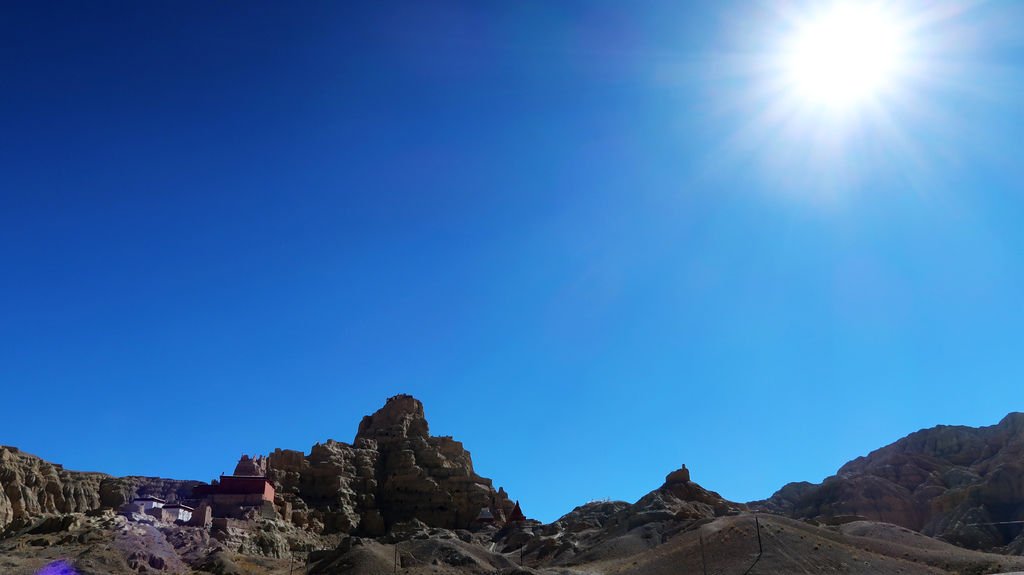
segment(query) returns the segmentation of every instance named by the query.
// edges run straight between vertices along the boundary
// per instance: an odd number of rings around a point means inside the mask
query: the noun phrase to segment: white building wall
[[[163,508],[163,503],[157,501],[147,500],[136,500],[132,503],[142,504],[144,510],[147,510],[155,508]]]
[[[173,508],[166,511],[171,517],[172,521],[181,521],[186,522],[190,520],[193,512],[186,509],[180,508]]]

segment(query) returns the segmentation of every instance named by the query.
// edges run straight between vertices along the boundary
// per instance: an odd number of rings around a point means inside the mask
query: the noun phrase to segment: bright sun
[[[907,36],[898,17],[876,4],[863,2],[851,3],[833,5],[796,23],[784,51],[784,80],[791,92],[806,102],[819,106],[834,108],[846,108],[866,100],[878,98],[893,88],[901,73],[907,50]]]
[[[959,127],[959,120],[948,107],[947,95],[977,93],[987,89],[974,79],[978,38],[992,16],[975,9],[973,0],[765,0],[743,3],[723,37],[723,57],[710,60],[716,108],[736,122],[719,151],[714,151],[714,162],[750,162],[779,192],[801,195],[816,202],[838,201],[879,174],[896,173],[910,185],[921,185],[930,175],[924,172],[931,158],[949,155],[938,135]]]

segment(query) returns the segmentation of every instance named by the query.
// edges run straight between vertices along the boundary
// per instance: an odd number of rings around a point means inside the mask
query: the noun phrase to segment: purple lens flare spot
[[[59,560],[48,564],[41,569],[36,575],[78,575],[77,571],[67,562],[63,560]]]

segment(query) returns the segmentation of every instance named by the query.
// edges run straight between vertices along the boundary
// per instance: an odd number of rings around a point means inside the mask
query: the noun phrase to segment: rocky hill
[[[585,565],[587,570],[608,575],[676,575],[682,573],[728,575],[754,574],[763,575],[809,575],[832,574],[893,575],[986,574],[1017,572],[1024,568],[1024,559],[966,550],[890,524],[870,522],[853,522],[831,528],[779,516],[761,515],[756,523],[750,513],[717,518],[685,530],[658,546],[637,554],[612,557]]]
[[[452,529],[469,527],[483,506],[494,505],[509,512],[514,506],[503,490],[494,488],[492,481],[475,473],[470,454],[461,443],[449,437],[431,437],[422,403],[411,396],[399,395],[389,399],[380,410],[362,419],[352,445],[332,440],[314,445],[308,455],[292,450],[276,450],[267,457],[267,475],[274,483],[279,495],[278,505],[288,521],[324,533],[351,533],[366,536],[383,536],[392,525],[416,519],[431,527]]]
[[[967,548],[995,550],[1019,554],[1024,552],[1024,537],[1021,524],[1007,523],[1024,519],[1024,413],[1011,413],[996,425],[978,428],[962,426],[939,426],[919,431],[846,464],[820,484],[790,483],[767,500],[749,503],[751,507],[795,517],[834,522],[860,518],[896,524]]]
[[[259,513],[211,516],[205,499],[196,506],[195,518],[180,521],[121,506],[140,493],[188,502],[195,482],[74,472],[11,448],[0,449],[0,574],[35,575],[40,572],[115,575],[146,573],[209,573],[219,575],[348,574],[464,574],[547,575],[697,573],[757,573],[766,574],[815,573],[954,575],[1024,571],[1019,530],[1015,525],[971,526],[1021,516],[1022,415],[1014,414],[989,428],[941,427],[922,431],[850,463],[822,484],[790,483],[770,499],[745,505],[732,502],[694,482],[685,465],[667,475],[663,484],[635,502],[597,501],[581,505],[549,525],[513,516],[514,501],[474,471],[470,454],[452,437],[431,437],[421,402],[401,394],[361,421],[351,444],[330,440],[314,445],[309,453],[278,449],[266,456],[243,457],[233,477],[258,486]],[[243,502],[252,493],[212,491]],[[953,546],[950,542],[1007,553],[995,554]],[[482,509],[504,520],[480,521]]]
[[[737,515],[745,510],[745,506],[725,500],[719,494],[705,489],[691,480],[689,471],[684,464],[680,469],[670,472],[661,486],[632,503],[621,501],[598,501],[581,505],[549,525],[525,525],[502,534],[497,539],[505,551],[512,551],[521,546],[525,555],[538,564],[564,566],[580,565],[613,557],[638,553],[654,548],[681,532],[721,517]]]
[[[45,515],[93,511],[105,508],[116,508],[138,494],[152,495],[171,500],[189,498],[193,486],[200,482],[143,477],[113,477],[100,473],[68,471],[58,464],[48,462],[10,446],[0,446],[0,530],[11,527],[16,528],[29,524],[34,519]]]

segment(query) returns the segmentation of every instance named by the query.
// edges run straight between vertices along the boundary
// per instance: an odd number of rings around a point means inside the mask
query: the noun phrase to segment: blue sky
[[[685,461],[697,482],[737,501],[764,498],[788,481],[821,480],[846,461],[918,429],[942,423],[986,426],[1021,408],[1024,169],[1017,157],[1024,141],[1023,8],[1008,2],[959,3],[921,34],[931,69],[877,109],[835,118],[792,106],[787,120],[765,121],[776,97],[760,90],[774,19],[771,3],[587,2],[473,3],[7,3],[0,24],[0,383],[3,395],[0,441],[77,469],[207,480],[232,467],[239,454],[309,446],[328,437],[351,442],[359,419],[399,392],[423,399],[434,434],[453,434],[471,450],[478,470],[521,500],[527,514],[547,521],[592,498],[637,499]]]

